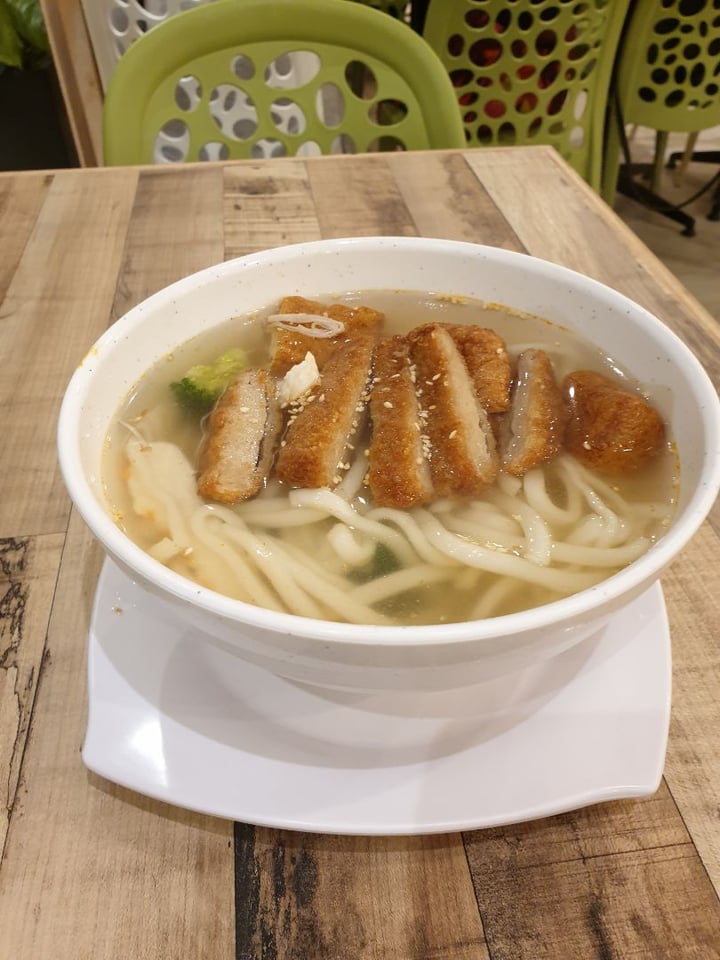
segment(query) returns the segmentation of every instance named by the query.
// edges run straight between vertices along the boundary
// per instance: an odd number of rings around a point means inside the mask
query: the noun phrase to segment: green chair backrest
[[[623,40],[617,66],[617,88],[625,122],[638,124],[662,131],[697,132],[720,124],[720,0],[637,0]]]
[[[615,95],[608,124],[603,175],[603,196],[610,203],[614,196],[620,159],[619,124],[636,124],[661,132],[697,132],[720,125],[720,0],[635,0],[619,50],[614,81]]]
[[[104,90],[117,62],[137,39],[169,18],[194,7],[204,5],[219,0],[82,0],[85,7],[106,7],[104,11],[97,10],[94,16],[87,19],[95,60]],[[383,11],[399,19],[405,19],[405,4],[396,0],[353,0]]]
[[[148,163],[463,146],[464,138],[450,82],[440,61],[421,38],[402,23],[364,5],[338,0],[220,0],[173,16],[133,44],[118,64],[108,88],[104,109],[104,161],[109,164]]]
[[[604,123],[612,66],[629,0],[430,0],[423,34],[446,66],[456,91],[468,143],[475,145],[493,145],[543,143],[553,145],[596,190],[600,187]]]

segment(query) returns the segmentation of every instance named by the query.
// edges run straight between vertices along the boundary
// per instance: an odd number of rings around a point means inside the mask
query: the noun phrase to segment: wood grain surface
[[[0,385],[4,429],[0,465],[0,960],[177,960],[651,960],[720,960],[720,653],[720,528],[716,511],[663,579],[673,639],[674,704],[664,783],[652,798],[618,801],[527,824],[447,836],[404,838],[327,837],[229,823],[148,800],[86,772],[79,757],[86,723],[86,637],[102,552],[69,504],[56,466],[54,436],[60,400],[74,366],[106,326],[143,298],[183,275],[224,259],[287,242],[353,235],[423,235],[475,241],[527,252],[577,269],[622,291],[658,315],[689,344],[720,383],[720,338],[715,322],[551,149],[539,147],[142,168],[86,170],[0,175],[0,315],[2,354]]]

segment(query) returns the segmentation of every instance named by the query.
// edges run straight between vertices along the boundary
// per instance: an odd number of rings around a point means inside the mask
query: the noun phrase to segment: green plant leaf
[[[42,14],[38,0],[4,0],[8,7],[14,20],[17,32],[33,52],[48,52],[49,47],[47,35]]]
[[[6,0],[0,0],[0,63],[13,67],[22,67],[22,51],[21,42],[13,20],[6,4]]]

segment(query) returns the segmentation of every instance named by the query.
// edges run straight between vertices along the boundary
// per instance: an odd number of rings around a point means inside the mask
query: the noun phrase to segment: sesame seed
[[[392,409],[393,408],[393,404],[389,401],[383,401],[383,406],[388,409]]]
[[[453,439],[455,438],[457,434],[457,430],[455,429],[453,429],[450,433],[448,439]]]
[[[432,377],[432,381],[436,381],[441,377],[441,373],[437,373]]]
[[[248,413],[251,409],[247,406],[242,406],[238,408],[241,413]]]

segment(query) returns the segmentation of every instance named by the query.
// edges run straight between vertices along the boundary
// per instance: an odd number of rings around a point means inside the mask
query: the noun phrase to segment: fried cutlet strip
[[[512,381],[512,369],[505,342],[494,330],[473,325],[450,324],[448,329],[466,364],[480,404],[488,414],[502,413],[508,409],[510,404],[510,389]]]
[[[424,454],[419,409],[410,361],[408,340],[401,336],[384,338],[376,345],[373,358],[373,383],[370,401],[372,428],[367,479],[375,504],[404,510],[428,502],[434,497],[428,460]]]
[[[487,415],[478,402],[469,373],[461,355],[447,329],[442,324],[429,324],[411,331],[409,335],[411,359],[416,371],[416,384],[425,423],[424,431],[430,444],[430,464],[433,487],[437,496],[473,496],[495,480],[499,466],[495,440]]]
[[[568,398],[570,414],[565,433],[565,448],[580,461],[591,468],[614,474],[634,472],[662,450],[665,439],[665,427],[658,413],[644,397],[619,386],[606,376],[590,371],[577,371],[568,375],[563,382],[563,390]]]
[[[201,455],[197,492],[205,498],[228,504],[238,503],[258,493],[269,475],[282,423],[279,405],[277,401],[274,378],[264,369],[245,371],[239,374],[216,403],[208,419],[208,433]]]
[[[344,331],[333,337],[317,338],[277,328],[273,329],[273,341],[271,349],[271,372],[278,378],[283,377],[291,367],[303,360],[308,351],[313,354],[319,369],[323,367],[332,352],[350,337],[365,332],[377,332],[384,317],[382,313],[371,308],[362,306],[352,307],[341,304],[326,305],[297,296],[287,296],[281,301],[278,314],[312,314],[325,316],[344,323]]]
[[[515,476],[521,476],[534,467],[550,460],[560,452],[567,415],[562,394],[556,382],[551,362],[546,353],[536,349],[528,349],[518,356],[517,371],[511,397],[511,407],[505,423],[502,461],[505,471]]]
[[[318,384],[297,404],[291,410],[291,418],[277,458],[275,474],[280,480],[294,487],[312,488],[331,487],[339,482],[344,454],[356,430],[367,402],[367,389],[375,334],[366,332],[337,347],[326,361]]]

